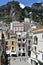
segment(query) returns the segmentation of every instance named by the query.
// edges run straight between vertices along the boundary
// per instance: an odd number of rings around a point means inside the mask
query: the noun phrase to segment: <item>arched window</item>
[[[34,36],[34,44],[38,44],[38,40],[37,36]]]

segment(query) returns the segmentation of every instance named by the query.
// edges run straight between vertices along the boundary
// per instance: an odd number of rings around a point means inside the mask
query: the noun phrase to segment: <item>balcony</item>
[[[26,39],[24,38],[22,38],[22,43],[26,43]]]

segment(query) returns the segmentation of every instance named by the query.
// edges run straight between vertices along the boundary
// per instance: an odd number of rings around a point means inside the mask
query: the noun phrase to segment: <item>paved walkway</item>
[[[18,58],[11,57],[10,60],[10,64],[8,65],[31,65],[27,62],[28,58],[25,58],[21,57],[23,58],[18,57]]]

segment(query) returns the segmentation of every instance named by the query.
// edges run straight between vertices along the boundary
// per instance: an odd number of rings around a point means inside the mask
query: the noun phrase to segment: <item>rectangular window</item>
[[[25,44],[23,44],[23,47],[25,47]]]
[[[9,37],[11,38],[16,38],[16,35],[12,35],[12,36]]]
[[[34,48],[36,52],[37,47],[36,49],[36,46]]]
[[[18,44],[19,47],[21,47],[21,44]]]
[[[12,47],[12,50],[14,50],[14,47]]]
[[[37,45],[38,43],[38,39],[36,35],[34,38],[34,44]]]
[[[6,41],[6,45],[8,45],[8,41]]]
[[[18,39],[18,41],[21,41],[21,39]]]
[[[30,40],[29,41],[28,40],[29,46],[31,41]]]
[[[14,41],[12,41],[12,45],[14,45]]]
[[[23,48],[23,52],[25,49],[26,48]]]

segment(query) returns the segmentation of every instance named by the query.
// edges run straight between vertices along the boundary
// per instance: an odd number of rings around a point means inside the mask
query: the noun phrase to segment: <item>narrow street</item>
[[[24,57],[26,58],[22,57],[13,58],[15,57],[13,57],[11,57],[7,59],[11,59],[10,60],[8,65],[31,65],[27,62],[28,58]]]

